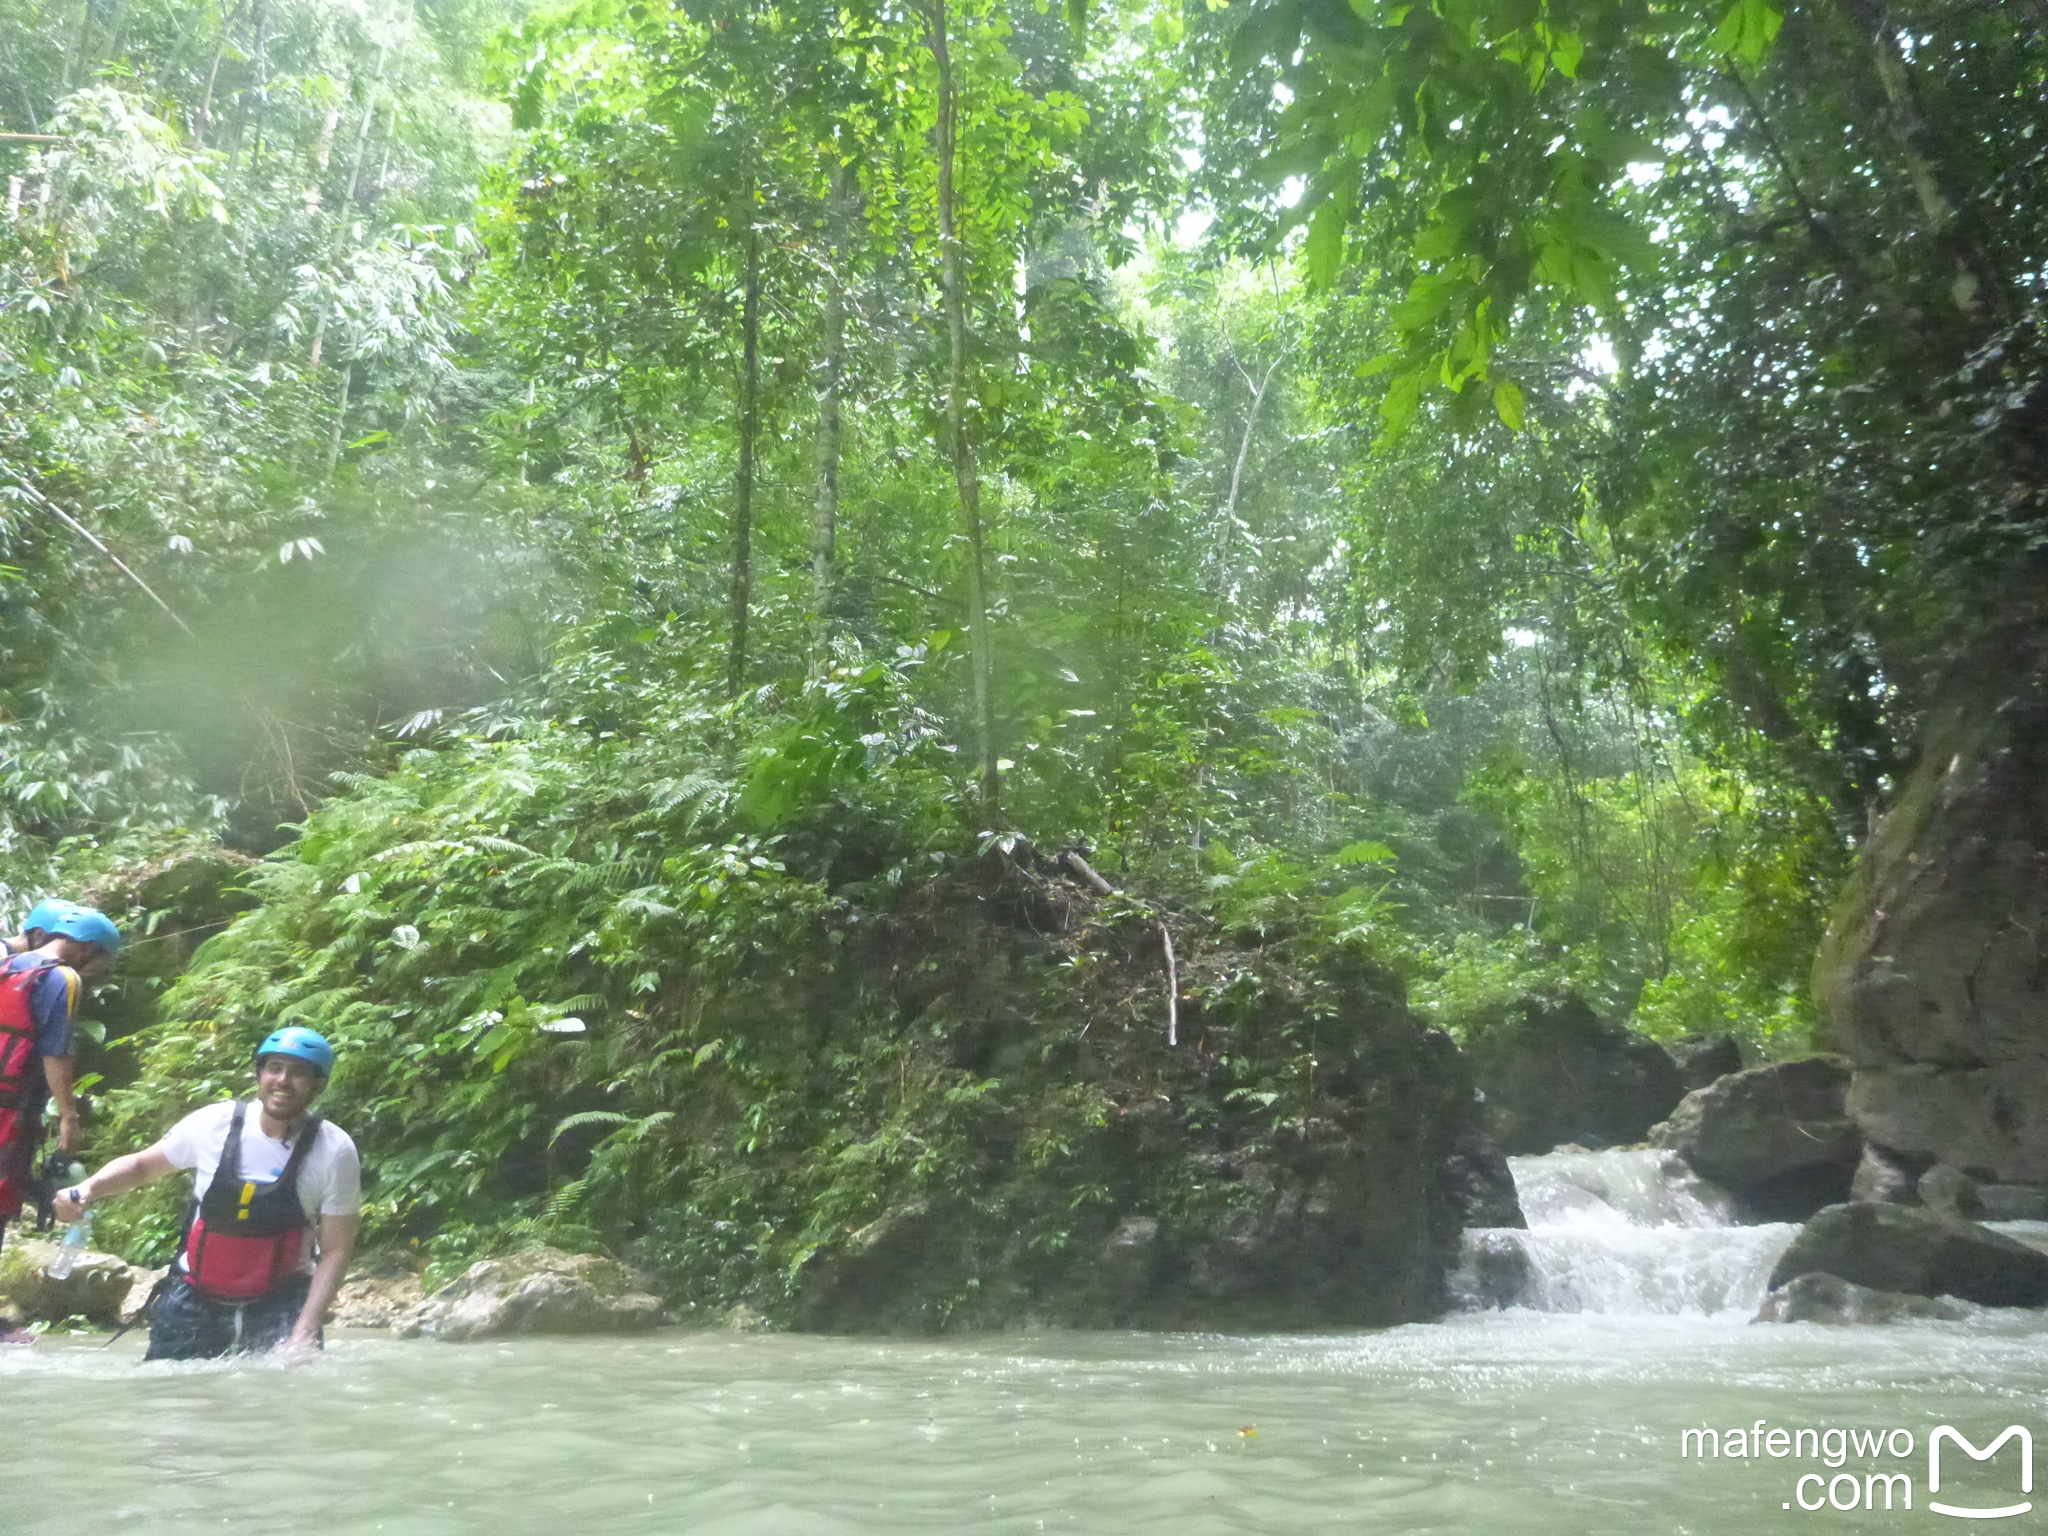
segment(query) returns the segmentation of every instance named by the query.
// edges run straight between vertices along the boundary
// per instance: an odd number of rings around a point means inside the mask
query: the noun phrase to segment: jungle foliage
[[[709,1299],[749,1296],[884,1203],[966,1185],[978,1102],[1014,1091],[916,1030],[843,948],[1020,848],[1083,850],[1138,923],[1180,925],[1191,956],[1272,952],[1245,975],[1290,996],[1308,963],[1370,963],[1455,1033],[1528,991],[1575,991],[1653,1035],[1728,1030],[1772,1051],[1810,1040],[1806,973],[1832,892],[1913,752],[1918,721],[1992,619],[2030,611],[2040,539],[2039,27],[1987,3],[1472,0],[1063,5],[437,0],[24,0],[0,21],[0,880],[9,903],[198,841],[259,855],[251,912],[210,943],[122,1056],[103,1151],[232,1086],[258,1026],[310,1021],[345,1044],[336,1107],[378,1166],[377,1231],[450,1260],[518,1233],[651,1245]],[[1052,1144],[1094,1124],[1041,1061],[1002,1113]],[[1278,1115],[1289,1094],[1283,1029],[1238,1087]]]

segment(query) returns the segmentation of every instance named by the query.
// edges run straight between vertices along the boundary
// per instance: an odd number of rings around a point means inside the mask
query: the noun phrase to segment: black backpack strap
[[[296,1198],[296,1182],[318,1138],[323,1125],[322,1117],[316,1112],[308,1115],[302,1125],[299,1136],[277,1181],[279,1186],[291,1189]],[[315,1225],[315,1213],[305,1213],[301,1206],[308,1227]]]
[[[247,1104],[238,1100],[234,1105],[227,1134],[215,1171],[207,1189],[199,1198],[202,1207],[218,1198],[234,1203],[234,1187],[243,1182],[240,1171],[240,1154]]]

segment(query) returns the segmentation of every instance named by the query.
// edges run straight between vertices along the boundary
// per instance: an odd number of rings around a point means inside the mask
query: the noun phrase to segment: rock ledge
[[[428,1337],[456,1341],[515,1334],[585,1334],[641,1332],[663,1322],[663,1304],[657,1297],[635,1289],[631,1275],[614,1261],[597,1255],[574,1255],[539,1247],[497,1259],[481,1261],[393,1323],[397,1337]]]

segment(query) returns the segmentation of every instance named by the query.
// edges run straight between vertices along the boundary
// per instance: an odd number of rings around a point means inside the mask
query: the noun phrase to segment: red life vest
[[[206,1296],[222,1302],[244,1302],[263,1296],[297,1272],[311,1225],[297,1196],[297,1180],[323,1123],[317,1113],[306,1117],[283,1171],[273,1183],[245,1181],[240,1174],[240,1151],[247,1104],[236,1103],[218,1165],[205,1193],[197,1201],[181,1247],[185,1278]]]
[[[19,1215],[33,1178],[33,1160],[40,1139],[43,1098],[35,1024],[30,1006],[34,987],[46,971],[58,962],[37,956],[38,963],[0,971],[0,1222]]]

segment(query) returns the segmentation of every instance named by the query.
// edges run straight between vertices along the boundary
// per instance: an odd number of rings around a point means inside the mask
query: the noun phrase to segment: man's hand
[[[57,1150],[68,1153],[75,1151],[80,1143],[80,1117],[74,1105],[60,1111],[58,1127]]]
[[[73,1224],[81,1220],[85,1209],[84,1205],[70,1198],[71,1190],[59,1191],[53,1198],[53,1210],[57,1220],[65,1224]]]
[[[311,1363],[320,1352],[317,1331],[309,1335],[300,1327],[295,1327],[293,1331],[277,1348],[275,1355],[280,1364],[290,1367],[302,1366]]]

